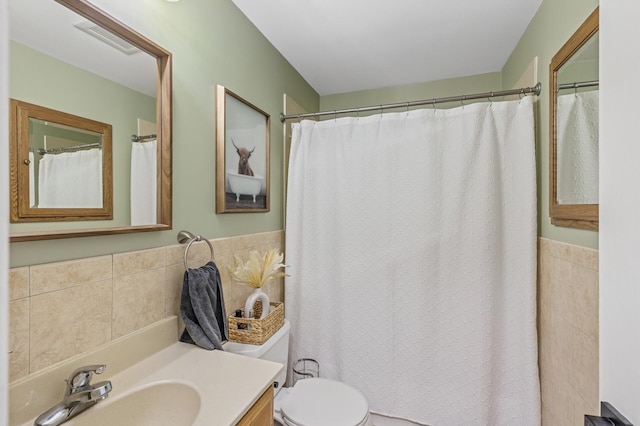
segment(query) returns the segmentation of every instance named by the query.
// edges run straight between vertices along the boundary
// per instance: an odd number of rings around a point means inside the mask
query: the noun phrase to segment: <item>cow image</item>
[[[255,146],[251,151],[243,147],[239,148],[231,138],[232,143],[236,150],[239,156],[238,170],[238,174],[250,176],[254,176],[254,173],[249,164],[249,159],[251,155],[255,149]]]

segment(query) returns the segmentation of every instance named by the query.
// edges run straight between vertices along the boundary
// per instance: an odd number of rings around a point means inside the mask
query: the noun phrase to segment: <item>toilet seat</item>
[[[366,424],[369,416],[367,402],[363,395],[355,389],[341,382],[333,380],[320,378],[311,378],[298,381],[280,407],[282,418],[286,425],[295,426],[358,426]]]

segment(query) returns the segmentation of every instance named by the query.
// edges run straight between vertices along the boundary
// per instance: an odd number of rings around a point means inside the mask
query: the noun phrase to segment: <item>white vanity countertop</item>
[[[108,369],[102,375],[94,376],[93,383],[109,379],[112,383],[113,389],[107,399],[86,411],[87,413],[124,395],[154,383],[177,382],[191,386],[200,394],[201,399],[200,410],[193,425],[222,426],[231,426],[238,422],[264,392],[268,388],[272,386],[274,380],[284,366],[280,364],[217,350],[209,351],[190,344],[177,342],[112,376],[107,375]],[[83,413],[70,421],[70,425],[82,419]],[[34,425],[32,420],[24,425]]]

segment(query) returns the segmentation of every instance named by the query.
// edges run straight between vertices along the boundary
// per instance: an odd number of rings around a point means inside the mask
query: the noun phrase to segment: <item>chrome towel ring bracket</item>
[[[214,250],[212,244],[208,240],[203,238],[199,235],[195,235],[188,231],[182,231],[179,232],[177,239],[180,244],[187,244],[185,250],[183,259],[185,268],[187,270],[189,269],[188,264],[188,253],[189,249],[193,243],[198,241],[202,241],[206,242],[210,249],[211,255],[211,261],[215,260],[214,259]]]

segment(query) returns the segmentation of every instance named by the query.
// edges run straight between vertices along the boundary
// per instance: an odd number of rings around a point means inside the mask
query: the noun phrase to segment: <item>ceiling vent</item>
[[[83,21],[73,25],[77,28],[105,43],[128,55],[131,55],[140,52],[141,50],[124,40],[118,36],[113,34],[107,30],[90,21]]]

